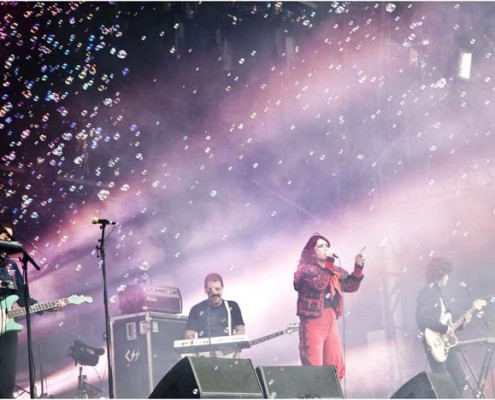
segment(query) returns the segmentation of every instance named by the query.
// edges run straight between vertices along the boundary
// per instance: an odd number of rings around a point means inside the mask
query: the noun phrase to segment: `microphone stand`
[[[104,292],[103,296],[104,298],[105,319],[106,333],[107,355],[108,370],[109,398],[114,398],[113,387],[113,379],[112,362],[111,364],[112,356],[111,358],[112,352],[111,343],[112,339],[111,337],[110,322],[108,300],[107,282],[106,275],[105,252],[105,230],[106,226],[111,222],[109,221],[100,220],[99,225],[100,223],[101,235],[101,239],[98,240],[99,244],[96,248],[97,252],[97,256],[100,260],[100,263],[102,271]]]
[[[31,323],[30,302],[29,285],[27,267],[29,261],[38,271],[40,268],[36,263],[27,253],[28,252],[23,251],[23,256],[21,259],[23,274],[24,285],[23,290],[26,314],[26,319],[28,354],[28,366],[29,370],[30,392],[30,398],[36,398],[36,391],[34,377],[34,371],[32,346]]]
[[[48,394],[45,392],[45,388],[44,383],[45,385],[45,380],[43,368],[43,363],[40,361],[42,360],[41,355],[41,345],[39,341],[38,344],[38,354],[39,358],[40,378],[40,387],[41,393],[39,397],[40,398],[48,398]]]

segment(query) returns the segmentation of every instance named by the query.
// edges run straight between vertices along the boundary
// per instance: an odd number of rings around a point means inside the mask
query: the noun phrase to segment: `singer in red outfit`
[[[297,313],[300,319],[299,338],[300,336],[299,349],[302,365],[312,365],[319,366],[335,365],[339,379],[344,378],[345,368],[337,321],[343,312],[343,292],[354,292],[358,290],[363,277],[362,273],[365,259],[363,254],[364,248],[355,256],[354,271],[350,274],[344,269],[333,265],[336,257],[332,252],[329,240],[319,234],[314,234],[308,241],[302,251],[299,264],[294,276],[294,288],[298,292]]]

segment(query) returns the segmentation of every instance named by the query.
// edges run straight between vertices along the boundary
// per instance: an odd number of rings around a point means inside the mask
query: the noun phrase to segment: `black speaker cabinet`
[[[262,366],[256,368],[256,372],[261,383],[265,398],[326,398],[338,398],[342,400],[343,396],[339,380],[334,366]]]
[[[184,333],[187,317],[178,315],[154,312],[142,312],[138,313],[118,316],[112,319],[111,324],[112,341],[113,389],[116,398],[147,398],[155,386],[167,371],[175,365],[180,358],[173,348],[173,341],[184,337]]]
[[[250,360],[246,359],[206,358],[185,357],[176,364],[162,379],[148,398],[263,398],[261,388]]]
[[[415,376],[403,385],[393,394],[391,398],[434,398],[432,399],[441,398],[461,398],[456,386],[451,376],[447,375],[437,374],[425,372],[421,372]]]

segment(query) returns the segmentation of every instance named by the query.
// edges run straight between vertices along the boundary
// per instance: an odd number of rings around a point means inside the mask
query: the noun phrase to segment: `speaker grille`
[[[243,359],[201,358],[187,357],[178,362],[163,378],[153,391],[149,398],[263,398],[261,388],[250,360]]]
[[[265,398],[343,398],[339,380],[338,380],[334,366],[270,366],[256,368],[256,372],[262,385]]]

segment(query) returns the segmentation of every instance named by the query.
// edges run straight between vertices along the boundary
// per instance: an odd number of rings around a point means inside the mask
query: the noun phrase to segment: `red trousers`
[[[342,351],[336,314],[334,308],[324,308],[321,316],[317,318],[300,319],[299,338],[300,338],[299,347],[300,356],[302,365],[328,366],[333,365],[336,367],[337,375],[341,380],[344,376],[345,372],[345,366]]]

